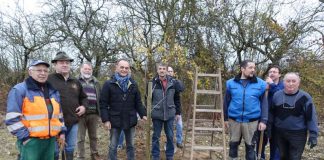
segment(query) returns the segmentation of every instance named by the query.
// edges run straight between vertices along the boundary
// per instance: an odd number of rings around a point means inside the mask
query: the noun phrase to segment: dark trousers
[[[265,148],[268,143],[270,143],[270,160],[280,160],[280,156],[278,146],[275,139],[273,138],[269,138],[268,134],[266,134],[267,132],[266,130],[264,133],[262,149],[261,153],[261,157],[262,159],[266,159],[265,154]],[[259,147],[259,143],[260,139],[259,138],[257,144],[256,142],[257,148],[256,146],[257,155],[259,155],[258,151]]]
[[[278,145],[280,153],[280,159],[283,160],[300,160],[304,150],[305,144],[306,144],[307,134],[306,130],[295,131],[279,129],[276,129],[275,134],[276,141]]]

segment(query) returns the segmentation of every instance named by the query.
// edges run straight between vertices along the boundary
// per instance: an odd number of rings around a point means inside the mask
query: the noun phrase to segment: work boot
[[[178,143],[176,144],[177,148],[183,149],[181,148],[183,148],[183,144],[182,143]]]
[[[241,142],[230,142],[229,145],[230,149],[229,150],[229,155],[230,159],[235,160],[238,158],[238,147],[240,143]]]
[[[98,153],[95,153],[91,155],[91,159],[94,160],[103,160],[99,155]]]
[[[245,156],[246,158],[246,160],[256,160],[256,153],[254,149],[254,145],[249,145],[245,144],[246,149],[245,147],[246,154]]]

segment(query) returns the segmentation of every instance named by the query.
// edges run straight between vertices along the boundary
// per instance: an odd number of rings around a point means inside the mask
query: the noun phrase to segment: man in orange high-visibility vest
[[[9,131],[18,138],[17,143],[20,154],[20,158],[26,160],[41,160],[48,159],[46,160],[54,159],[55,144],[56,138],[59,134],[60,139],[64,140],[66,128],[65,128],[59,100],[59,93],[49,84],[47,80],[49,72],[49,63],[40,60],[36,60],[31,63],[28,69],[29,76],[25,81],[14,86],[10,91],[8,95],[7,104],[6,124]]]

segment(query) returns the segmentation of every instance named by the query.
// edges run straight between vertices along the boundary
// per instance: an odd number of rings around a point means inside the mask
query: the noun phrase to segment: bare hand
[[[266,124],[265,124],[262,122],[260,122],[258,126],[258,130],[261,131],[265,130],[266,128]]]
[[[175,120],[178,122],[180,119],[180,115],[176,115]]]
[[[274,83],[272,79],[269,77],[267,77],[266,80],[266,82],[270,84],[273,83]]]
[[[141,119],[146,121],[147,119],[147,117],[146,116],[142,116],[144,117]]]
[[[79,116],[81,116],[85,113],[86,109],[84,106],[80,106],[76,108],[76,114]]]
[[[225,129],[224,127],[226,134],[228,131],[229,126],[228,121],[224,121],[224,125]]]
[[[109,131],[111,129],[111,125],[110,121],[106,121],[104,124],[105,128],[107,128]]]

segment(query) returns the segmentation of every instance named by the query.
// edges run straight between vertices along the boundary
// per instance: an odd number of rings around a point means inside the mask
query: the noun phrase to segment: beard
[[[90,74],[81,74],[83,78],[87,79],[91,78],[92,75]]]

